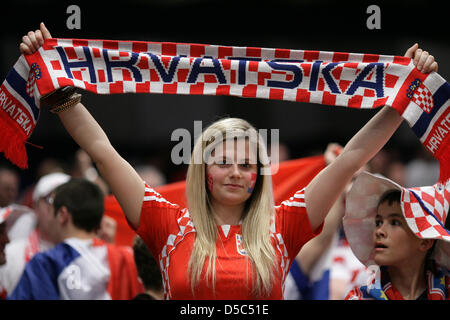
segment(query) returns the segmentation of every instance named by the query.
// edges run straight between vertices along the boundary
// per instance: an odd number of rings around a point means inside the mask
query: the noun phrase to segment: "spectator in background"
[[[5,253],[5,247],[10,241],[8,235],[6,231],[6,223],[11,214],[11,209],[9,208],[1,208],[0,211],[0,266],[5,264],[7,260]]]
[[[14,207],[8,220],[6,227],[9,238],[11,240],[22,238],[27,238],[34,228],[36,223],[36,218],[33,211],[29,208],[25,206],[21,206],[15,203],[17,199],[19,190],[19,183],[20,181],[19,176],[15,170],[9,167],[0,167],[0,208],[10,207],[10,206]]]
[[[335,203],[326,217],[321,234],[312,239],[304,245],[293,262],[286,280],[286,287],[284,293],[284,299],[289,300],[328,300],[330,295],[330,270],[332,259],[333,247],[332,247],[334,236],[344,214],[343,201],[342,195]]]
[[[75,154],[74,159],[74,164],[72,168],[71,175],[74,178],[84,178],[98,185],[100,189],[101,189],[105,196],[109,194],[109,187],[105,182],[99,175],[89,155],[82,149],[78,149]]]
[[[56,159],[50,157],[48,158],[44,158],[39,164],[36,170],[36,178],[31,185],[27,186],[24,191],[21,192],[20,197],[18,201],[19,204],[27,206],[33,209],[35,202],[33,196],[34,190],[38,181],[43,177],[49,174],[54,173],[65,173],[62,164]]]
[[[406,179],[406,170],[404,162],[401,155],[398,151],[390,149],[384,148],[378,152],[376,156],[370,161],[370,172],[383,175],[389,178],[399,184],[404,186]]]
[[[399,160],[392,160],[394,161],[390,162],[386,170],[386,177],[388,177],[395,182],[401,185],[405,185],[406,174],[405,170],[406,172],[405,166],[403,162]]]
[[[16,201],[18,196],[19,188],[19,184],[20,180],[18,174],[14,170],[7,167],[0,167],[0,208],[6,207]]]
[[[407,163],[405,170],[405,184],[398,183],[407,187],[417,187],[423,185],[432,185],[438,180],[440,171],[439,170],[439,162],[433,157],[431,153],[426,150],[421,144],[414,160]]]
[[[306,243],[302,248],[292,264],[286,280],[284,295],[284,299],[291,300],[329,300],[329,295],[330,269],[333,249],[332,244],[344,213],[344,195],[342,194],[338,199],[330,210],[325,220],[322,232],[317,236]],[[333,162],[343,149],[340,145],[330,142],[324,154],[324,159],[327,166]]]
[[[137,235],[134,240],[133,247],[134,257],[139,276],[144,286],[145,292],[137,295],[133,300],[159,300],[163,299],[164,292],[163,291],[162,276],[158,265],[156,261],[149,250],[147,246],[142,239]]]
[[[349,291],[356,286],[360,286],[365,285],[370,277],[370,271],[368,271],[367,267],[359,261],[352,251],[342,229],[341,229],[338,236],[338,240],[332,251],[332,259],[333,259],[330,272],[330,293],[329,300],[343,300]]]
[[[11,241],[6,248],[7,263],[0,267],[0,283],[6,290],[7,294],[11,294],[18,282],[25,268],[26,263],[28,263],[34,255],[52,248],[59,242],[59,236],[57,232],[56,218],[52,209],[52,205],[49,202],[50,196],[53,190],[60,185],[69,181],[70,176],[63,173],[52,173],[41,177],[33,190],[33,199],[36,218],[36,227],[27,238],[21,238]]]
[[[373,173],[384,174],[386,169],[387,168],[390,161],[390,152],[387,151],[386,148],[383,148],[371,159],[369,163],[368,163],[371,169],[370,171]]]
[[[109,193],[109,188],[103,179],[99,176],[97,171],[91,159],[87,153],[83,149],[78,149],[75,154],[72,167],[71,174],[73,178],[84,178],[94,183],[101,189],[106,197]],[[115,243],[115,239],[118,228],[118,223],[114,218],[104,214],[97,235],[99,238],[109,243]]]
[[[136,233],[129,225],[122,210],[118,204],[114,196],[111,194],[105,198],[105,209],[104,216],[99,233],[100,238],[108,242],[132,247]],[[166,184],[166,179],[164,175],[156,166],[150,165],[137,165],[136,170],[143,180],[150,181],[149,183],[154,186],[160,186]]]
[[[97,232],[97,236],[102,240],[109,243],[114,244],[118,228],[118,224],[116,220],[113,218],[106,215],[103,215],[99,230]]]
[[[52,204],[52,211],[56,218],[58,235],[61,242],[52,249],[35,255],[26,266],[18,284],[11,295],[10,299],[130,299],[136,296],[141,289],[132,252],[126,248],[107,244],[96,237],[96,231],[99,227],[103,214],[103,193],[97,185],[85,179],[73,179],[55,189],[48,201]]]
[[[135,167],[136,171],[139,175],[144,181],[151,181],[147,183],[149,183],[153,186],[155,187],[163,185],[167,183],[166,179],[164,175],[157,167],[150,165],[142,165]]]
[[[10,214],[10,210],[7,208],[3,208],[5,209],[0,209],[0,266],[4,265],[6,262],[5,246],[9,243],[9,240],[8,235],[6,229],[6,220]],[[6,292],[5,288],[2,287],[1,281],[2,279],[0,275],[0,300],[5,299],[6,297]]]

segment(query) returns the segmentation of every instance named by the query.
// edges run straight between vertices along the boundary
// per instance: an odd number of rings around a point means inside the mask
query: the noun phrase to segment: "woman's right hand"
[[[52,38],[51,34],[45,26],[43,22],[40,23],[40,29],[35,31],[31,31],[22,37],[22,42],[19,46],[19,51],[20,49],[21,54],[32,54],[38,50],[43,44],[45,39]]]

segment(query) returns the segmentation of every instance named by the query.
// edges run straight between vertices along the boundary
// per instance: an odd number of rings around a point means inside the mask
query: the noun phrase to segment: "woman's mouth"
[[[241,185],[237,184],[225,184],[225,187],[232,189],[238,189],[243,188]]]

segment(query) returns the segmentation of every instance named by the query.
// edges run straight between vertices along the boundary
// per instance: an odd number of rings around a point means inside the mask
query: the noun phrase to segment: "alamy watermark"
[[[279,168],[279,129],[260,129],[257,131],[253,129],[243,130],[227,130],[223,132],[219,130],[209,129],[202,135],[203,130],[202,121],[194,121],[194,130],[192,135],[190,131],[184,128],[179,128],[174,130],[171,135],[171,141],[175,141],[179,142],[171,149],[171,160],[175,165],[184,164],[200,164],[204,163],[209,164],[213,161],[213,154],[231,140],[244,138],[249,142],[247,146],[241,144],[236,150],[234,155],[234,148],[227,149],[226,159],[235,159],[240,164],[244,162],[252,164],[261,163],[260,175],[268,175],[277,173]],[[205,147],[199,152],[192,154],[192,147],[200,137],[204,143]],[[270,146],[267,150],[267,146]]]
[[[66,10],[66,13],[69,14],[69,15],[66,21],[66,27],[70,30],[76,29],[79,30],[81,29],[81,8],[77,5],[69,5]]]
[[[380,29],[381,29],[381,10],[379,6],[377,5],[371,5],[367,7],[366,12],[366,13],[371,15],[366,19],[366,25],[369,30]]]

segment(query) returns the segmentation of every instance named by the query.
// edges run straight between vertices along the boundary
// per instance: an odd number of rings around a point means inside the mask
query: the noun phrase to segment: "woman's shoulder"
[[[159,207],[170,208],[174,209],[177,211],[179,211],[183,209],[178,204],[174,203],[171,202],[167,200],[158,192],[147,184],[145,184],[145,191],[143,201],[143,206],[149,206],[147,205]]]
[[[296,210],[300,208],[306,208],[305,193],[305,189],[307,188],[302,188],[286,200],[282,201],[280,205],[276,206],[275,207],[275,208],[277,212],[281,212],[283,209],[287,209]]]

